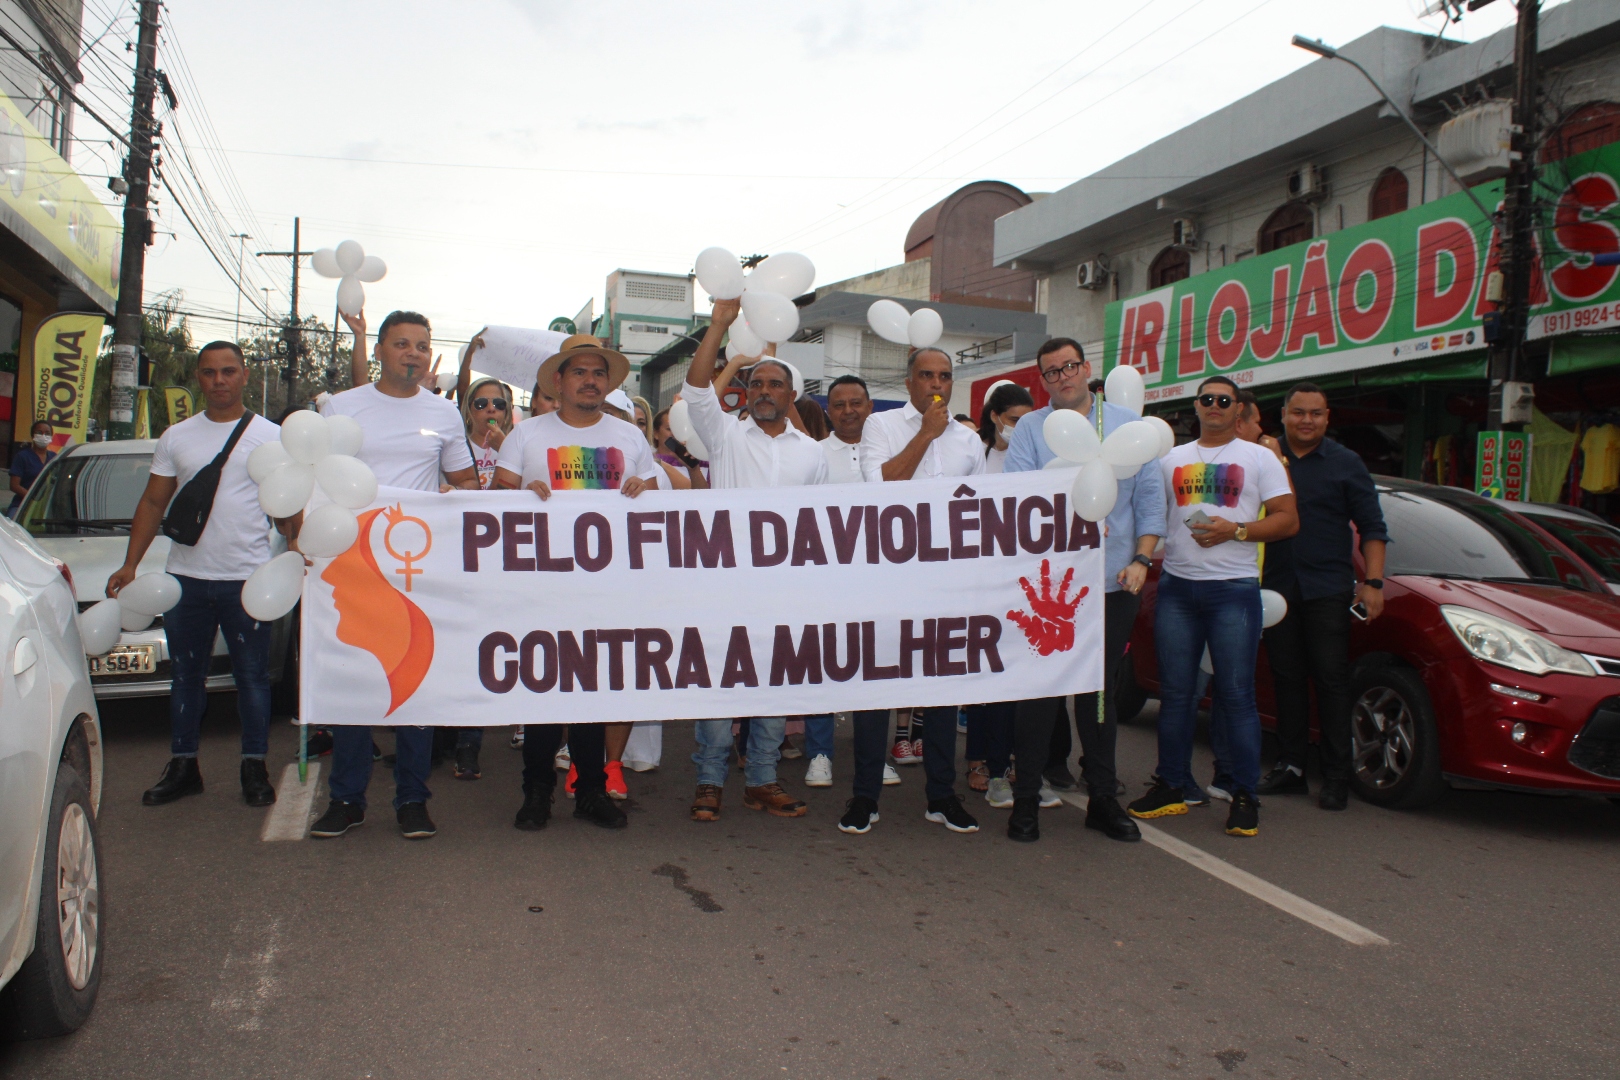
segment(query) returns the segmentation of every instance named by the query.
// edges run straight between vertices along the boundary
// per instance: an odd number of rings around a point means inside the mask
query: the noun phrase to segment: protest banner
[[[62,313],[46,318],[36,331],[33,356],[35,389],[34,418],[49,423],[52,428],[51,450],[59,450],[69,442],[85,442],[95,367],[104,321],[100,314]]]
[[[1091,692],[1102,685],[1104,560],[1100,528],[1072,513],[1068,495],[1075,470],[1060,470],[886,484],[644,493],[633,501],[613,491],[557,491],[545,502],[529,491],[427,493],[385,488],[360,516],[360,537],[346,553],[311,566],[302,591],[302,721],[307,724],[489,725],[684,719],[971,703]]]
[[[499,379],[519,391],[528,391],[533,387],[539,366],[557,351],[569,335],[559,331],[500,326],[486,326],[477,336],[482,337],[482,345],[474,355],[472,365],[478,373]]]

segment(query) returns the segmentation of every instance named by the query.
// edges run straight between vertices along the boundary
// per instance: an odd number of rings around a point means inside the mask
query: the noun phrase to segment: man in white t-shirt
[[[431,327],[426,318],[416,312],[392,311],[379,328],[374,354],[380,369],[379,381],[347,390],[324,401],[322,415],[347,415],[359,423],[365,436],[356,456],[372,469],[380,485],[434,492],[441,490],[441,478],[456,489],[479,490],[477,471],[467,447],[462,416],[454,404],[419,385],[432,360]],[[329,810],[310,828],[312,838],[332,838],[365,821],[366,791],[372,770],[371,726],[363,724],[334,725]],[[432,728],[395,726],[396,819],[408,839],[427,839],[437,832],[426,808],[432,748]]]
[[[1272,449],[1237,438],[1243,407],[1234,382],[1216,375],[1200,384],[1194,404],[1201,430],[1198,440],[1178,446],[1160,460],[1169,512],[1162,573],[1157,588],[1155,631],[1161,686],[1158,732],[1159,760],[1151,791],[1127,807],[1133,817],[1150,818],[1186,813],[1185,791],[1195,786],[1190,769],[1197,705],[1195,687],[1202,654],[1208,648],[1215,673],[1211,688],[1226,725],[1225,744],[1234,789],[1225,831],[1231,836],[1257,835],[1260,728],[1254,693],[1256,659],[1262,624],[1257,544],[1291,537],[1299,530],[1295,501],[1286,471]]]
[[[536,384],[560,402],[557,410],[518,423],[503,442],[495,473],[495,488],[532,490],[543,501],[558,493],[594,490],[618,491],[630,499],[657,485],[660,469],[640,428],[601,411],[606,398],[630,373],[626,357],[584,334],[567,337],[558,352],[540,365]],[[575,817],[605,828],[624,828],[629,820],[607,793],[605,723],[566,725],[575,781]],[[549,821],[556,782],[554,759],[561,742],[561,724],[530,724],[525,727],[523,787],[525,800],[513,823],[518,829],[539,830]]]
[[[216,341],[204,345],[197,358],[196,375],[207,408],[165,430],[157,442],[145,491],[133,515],[124,565],[108,578],[106,594],[113,598],[134,578],[173,497],[235,441],[221,468],[206,522],[195,544],[172,543],[165,570],[181,582],[181,602],[163,616],[171,669],[171,758],[157,784],[142,795],[144,805],[159,805],[204,790],[198,762],[199,725],[207,704],[206,685],[216,634],[222,632],[230,654],[242,732],[241,785],[248,806],[269,806],[276,798],[265,767],[271,706],[269,671],[272,624],[256,621],[241,608],[241,591],[247,576],[271,558],[270,521],[259,505],[257,486],[247,472],[247,457],[257,445],[280,438],[277,425],[245,410],[242,400],[248,374],[240,348],[232,342]],[[298,517],[277,522],[277,528],[295,533]]]

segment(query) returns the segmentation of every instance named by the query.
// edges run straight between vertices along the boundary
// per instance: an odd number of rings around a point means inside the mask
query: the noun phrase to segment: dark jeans
[[[930,801],[948,798],[954,793],[956,737],[956,711],[953,706],[927,708],[913,715],[912,726],[921,725],[922,733],[926,799]],[[889,748],[888,742],[890,710],[864,710],[855,712],[853,746],[854,768],[853,794],[877,801],[881,793],[884,760]]]
[[[605,724],[525,724],[523,786],[526,793],[536,786],[554,790],[557,782],[554,759],[566,732],[572,763],[577,772],[575,796],[605,792]]]
[[[330,785],[331,800],[363,806],[367,805],[366,792],[372,772],[372,727],[363,725],[334,725],[330,728],[333,738]],[[434,728],[400,726],[394,728],[396,757],[394,770],[396,789],[393,805],[395,809],[412,802],[424,802],[432,796],[427,784],[430,771]]]
[[[172,681],[170,701],[171,754],[180,757],[197,756],[200,724],[207,707],[206,683],[217,631],[222,632],[228,648],[237,689],[237,707],[242,728],[242,756],[262,759],[267,753],[271,703],[269,672],[272,623],[256,621],[242,609],[240,597],[244,581],[209,580],[176,575],[183,589],[179,604],[164,615],[164,627],[170,657]]]
[[[1003,777],[1010,766],[1013,749],[1015,702],[999,702],[967,706],[966,759],[970,761],[985,761],[990,777]]]
[[[1280,762],[1305,770],[1308,741],[1310,708],[1309,683],[1314,683],[1321,736],[1319,748],[1324,779],[1348,779],[1352,771],[1350,718],[1349,647],[1352,594],[1348,592],[1324,598],[1305,600],[1298,595],[1297,585],[1280,590],[1288,601],[1288,614],[1278,625],[1264,632],[1276,695],[1278,716],[1276,730],[1280,746]]]
[[[463,727],[458,729],[456,743],[457,747],[471,746],[477,748],[481,748],[484,736],[484,729],[480,727]]]
[[[1219,707],[1226,734],[1223,764],[1231,771],[1235,790],[1253,793],[1259,777],[1260,729],[1254,694],[1254,677],[1262,617],[1258,580],[1253,578],[1218,581],[1188,580],[1165,574],[1159,581],[1155,619],[1155,633],[1161,681],[1161,705],[1158,725],[1159,777],[1172,786],[1190,790],[1194,784],[1190,769],[1197,710],[1196,686],[1202,652],[1208,646],[1214,670],[1212,681],[1214,703]]]

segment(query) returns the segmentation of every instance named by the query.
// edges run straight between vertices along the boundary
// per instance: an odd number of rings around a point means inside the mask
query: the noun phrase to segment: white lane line
[[[1323,907],[1302,898],[1177,838],[1139,819],[1137,823],[1144,841],[1232,886],[1293,916],[1355,945],[1390,945],[1388,939]],[[1064,800],[1083,810],[1088,803],[1085,797],[1064,794]]]
[[[298,763],[289,764],[283,772],[275,804],[266,816],[261,836],[261,841],[297,841],[306,837],[311,821],[312,810],[320,776],[321,764],[317,761],[311,761],[308,766],[308,780],[301,784],[298,779]]]

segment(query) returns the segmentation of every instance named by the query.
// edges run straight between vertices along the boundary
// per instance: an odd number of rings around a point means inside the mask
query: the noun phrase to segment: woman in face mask
[[[53,429],[47,421],[36,421],[32,428],[32,441],[22,445],[13,456],[10,468],[10,487],[13,497],[6,512],[7,517],[14,517],[21,501],[46,465],[58,455],[48,448],[53,438]]]
[[[986,448],[986,473],[1002,473],[1009,439],[1019,418],[1033,410],[1034,404],[1030,393],[1023,387],[1010,382],[1003,382],[992,389],[982,406],[978,428],[979,435]]]

